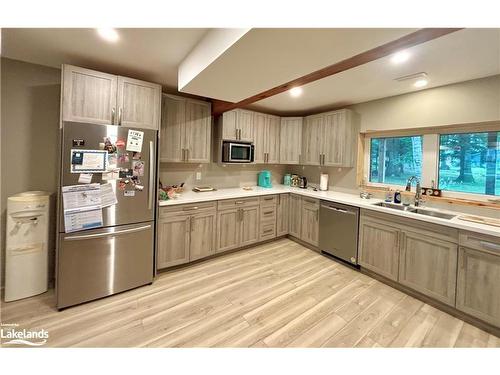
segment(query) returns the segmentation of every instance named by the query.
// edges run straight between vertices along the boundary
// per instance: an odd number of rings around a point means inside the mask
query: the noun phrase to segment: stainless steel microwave
[[[222,163],[252,163],[254,160],[254,145],[251,143],[239,142],[227,141],[223,141],[222,146]]]

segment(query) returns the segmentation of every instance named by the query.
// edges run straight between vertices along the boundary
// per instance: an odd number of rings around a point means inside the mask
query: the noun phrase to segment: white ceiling
[[[411,55],[407,62],[395,66],[390,60],[391,56],[386,57],[324,79],[303,86],[303,94],[297,98],[293,98],[286,92],[255,103],[253,108],[291,115],[311,112],[348,105],[401,94],[416,91],[412,81],[400,82],[394,80],[396,78],[424,71],[428,74],[429,84],[425,89],[478,78],[500,74],[500,29],[464,29],[408,49]]]
[[[158,83],[172,89],[177,89],[177,79],[178,67],[180,63],[206,33],[209,29],[169,29],[165,28],[149,29],[117,29],[120,36],[119,42],[113,43],[106,42],[98,36],[95,29],[30,28],[16,29],[2,28],[2,56],[23,61],[59,68],[64,63],[72,64],[116,74],[125,75]]]
[[[355,55],[399,38],[417,29],[331,29],[320,28],[316,29],[297,29],[252,29],[245,34],[201,72],[182,87],[181,91],[193,94],[231,102],[237,102],[264,91]]]

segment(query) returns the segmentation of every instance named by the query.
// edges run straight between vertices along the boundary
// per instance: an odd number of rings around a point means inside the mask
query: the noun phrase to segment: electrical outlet
[[[202,176],[201,172],[196,172],[196,179],[197,181],[201,180]]]

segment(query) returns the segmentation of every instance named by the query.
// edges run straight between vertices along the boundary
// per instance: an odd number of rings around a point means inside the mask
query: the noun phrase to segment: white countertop
[[[359,195],[332,191],[314,191],[310,189],[303,189],[290,187],[282,185],[276,185],[272,188],[264,188],[255,186],[250,190],[245,190],[242,188],[231,188],[221,189],[211,192],[202,192],[198,193],[190,190],[182,193],[176,198],[170,200],[158,202],[160,207],[167,206],[208,201],[228,199],[260,196],[285,193],[291,193],[359,207],[385,213],[447,226],[459,229],[467,230],[494,236],[500,237],[500,228],[493,226],[460,220],[456,217],[449,220],[403,211],[377,206],[373,204],[383,200],[372,198],[367,200],[359,197]],[[460,215],[460,213],[456,212],[423,207],[426,209],[449,213],[456,215]]]

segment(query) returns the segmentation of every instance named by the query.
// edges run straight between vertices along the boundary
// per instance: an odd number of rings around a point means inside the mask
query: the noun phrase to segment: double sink
[[[390,203],[384,202],[380,202],[372,204],[373,205],[392,209],[402,211],[428,216],[449,220],[455,217],[457,215],[453,215],[436,211],[428,210],[410,206],[406,206],[399,204]]]

